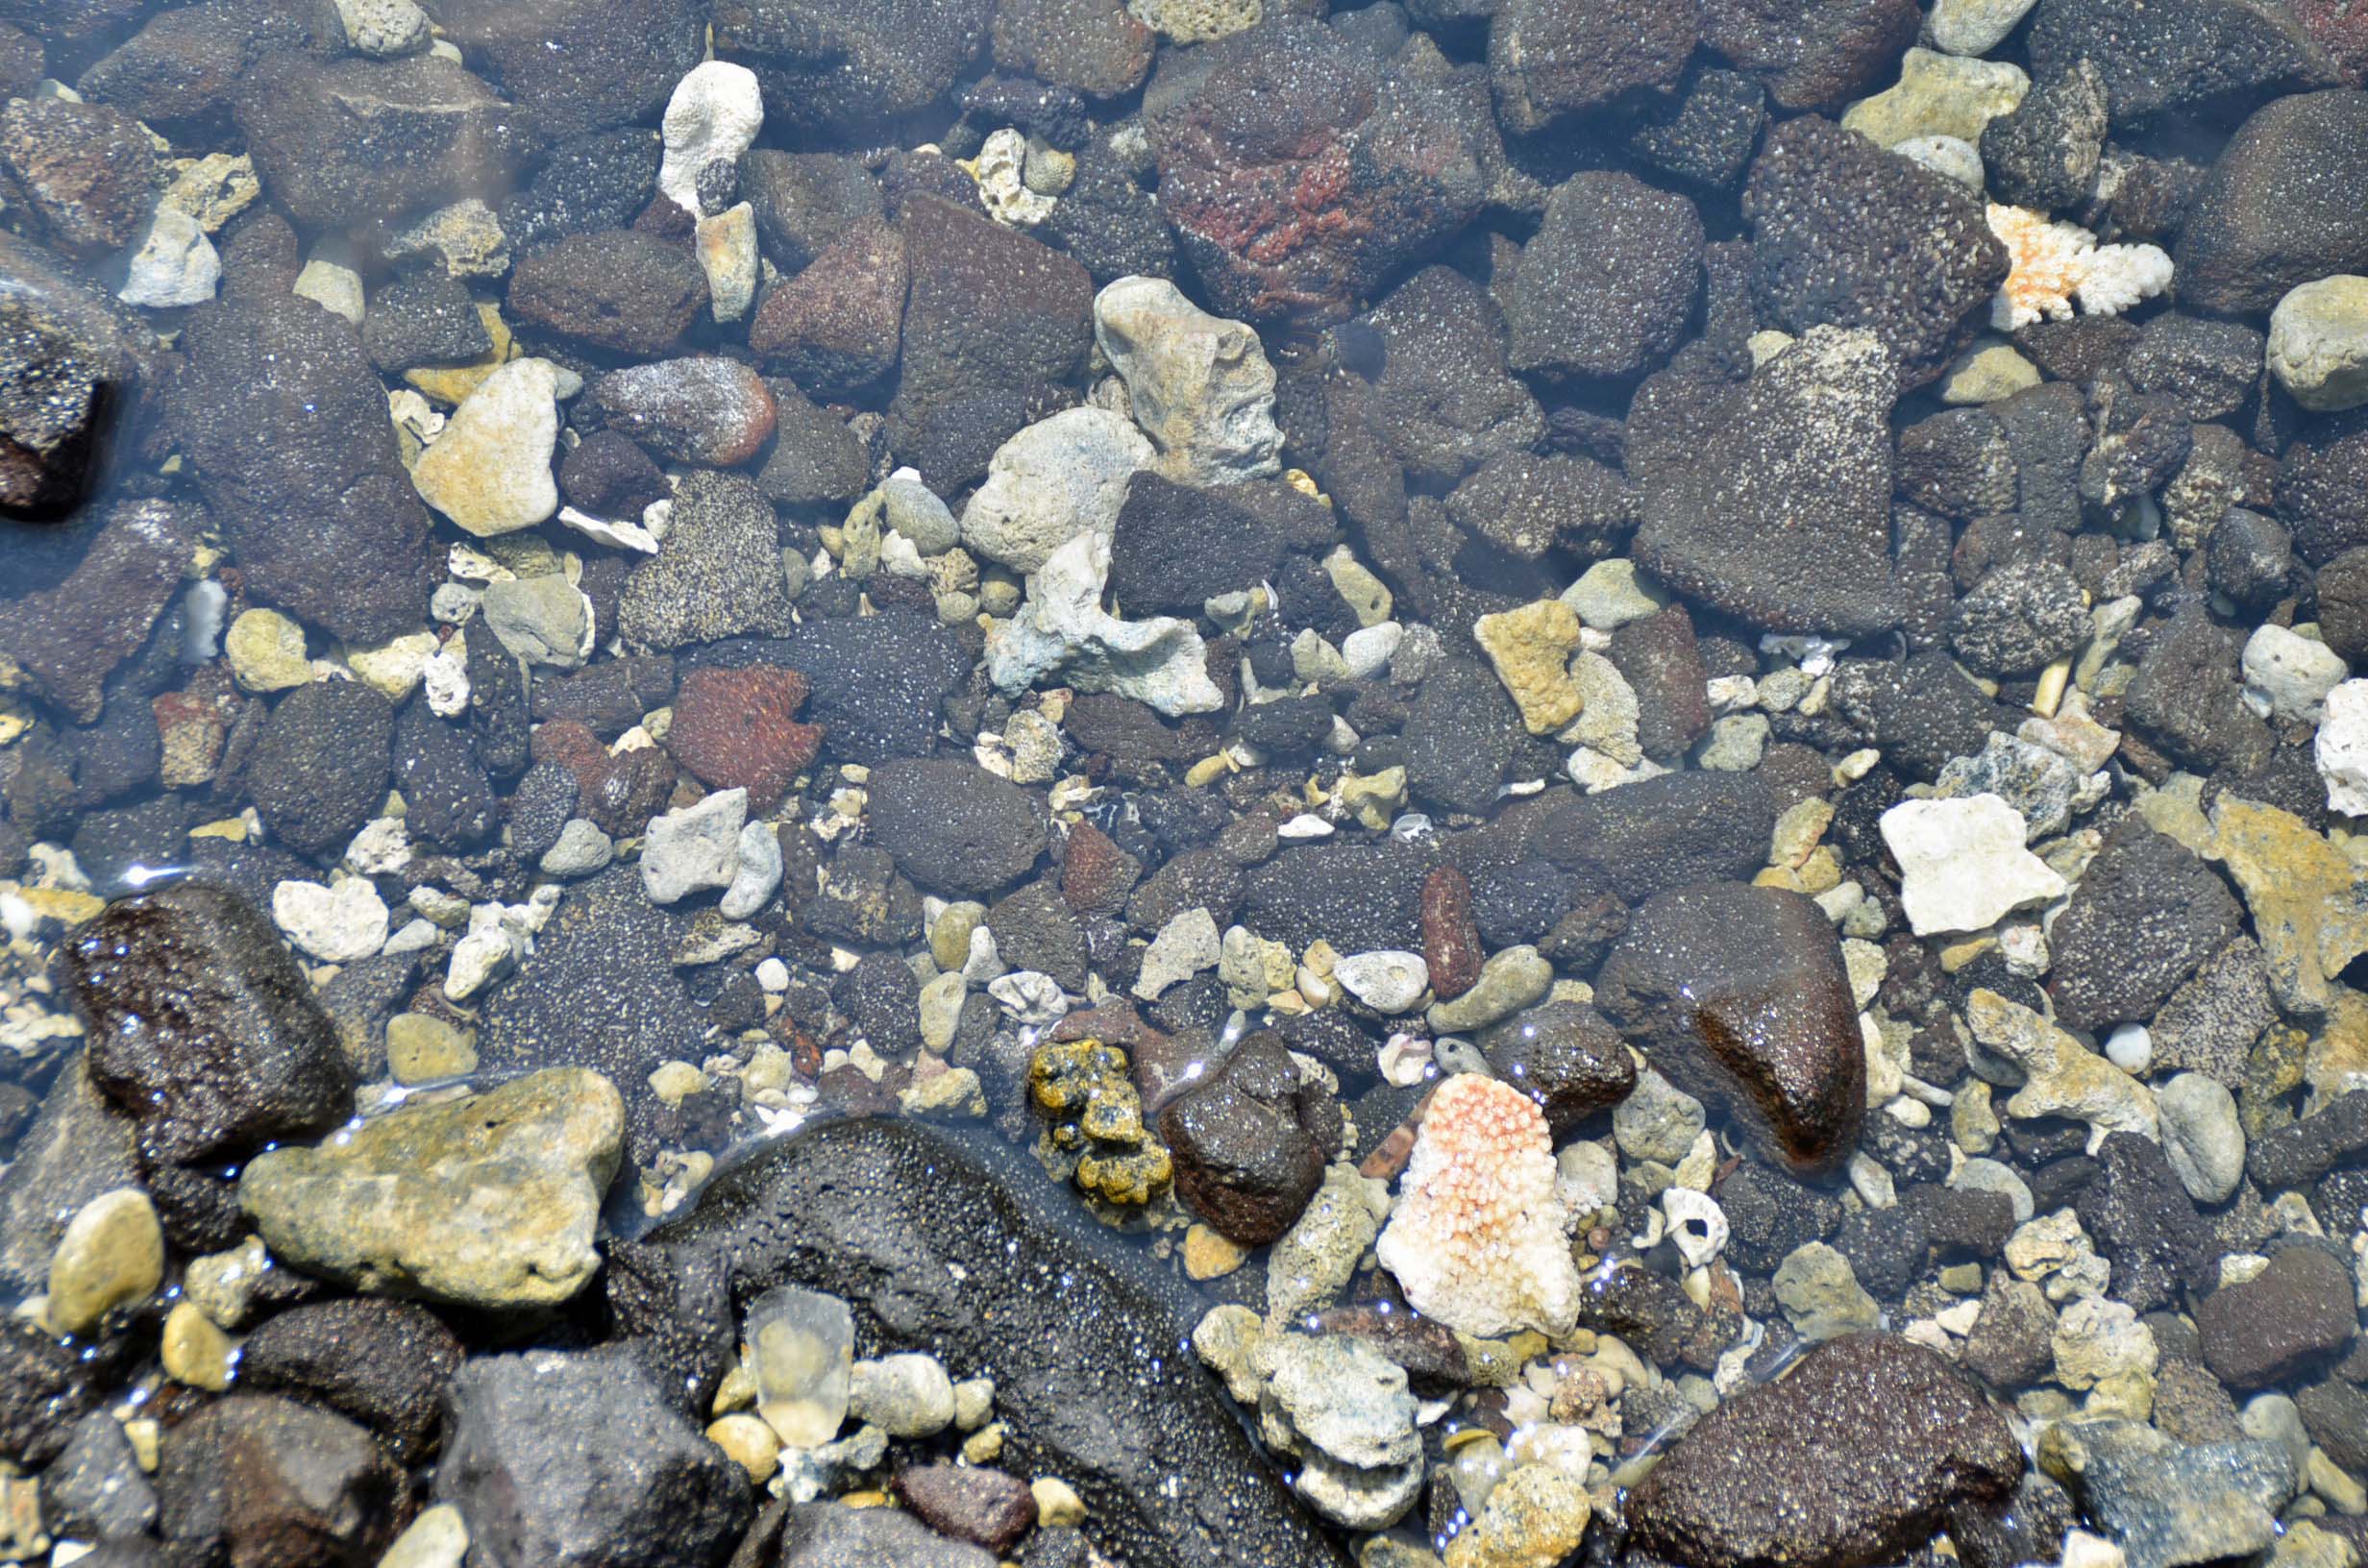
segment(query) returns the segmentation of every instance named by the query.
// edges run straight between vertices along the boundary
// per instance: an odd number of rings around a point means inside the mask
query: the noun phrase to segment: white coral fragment
[[[1476,1074],[1457,1074],[1442,1083],[1426,1106],[1394,1212],[1377,1245],[1378,1260],[1398,1281],[1413,1308],[1468,1335],[1493,1337],[1530,1329],[1560,1335],[1572,1328],[1578,1308],[1579,1281],[1566,1236],[1567,1215],[1556,1187],[1557,1168],[1548,1129],[1534,1100],[1511,1085]]]
[[[2174,273],[2170,257],[2153,244],[2097,246],[2094,233],[2072,223],[2055,220],[2036,210],[1992,203],[1986,208],[1988,226],[2010,253],[2010,272],[1992,304],[1992,326],[2008,331],[2043,319],[2063,320],[2073,316],[2075,301],[2084,313],[2115,315],[2167,288]]]

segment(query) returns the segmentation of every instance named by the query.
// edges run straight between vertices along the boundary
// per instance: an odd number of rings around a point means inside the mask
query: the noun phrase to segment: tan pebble
[[[1187,1231],[1184,1248],[1184,1264],[1187,1275],[1195,1281],[1205,1281],[1221,1277],[1239,1268],[1246,1257],[1246,1250],[1205,1225],[1196,1223]]]
[[[779,1438],[762,1419],[747,1413],[731,1413],[714,1420],[705,1430],[705,1435],[747,1472],[752,1483],[762,1485],[778,1470]]]
[[[955,1382],[953,1387],[956,1427],[963,1432],[974,1432],[985,1425],[992,1413],[996,1388],[993,1378],[978,1377]]]
[[[888,1495],[883,1491],[873,1489],[846,1493],[835,1500],[846,1507],[859,1508],[885,1507],[891,1503]]]
[[[136,1462],[143,1472],[154,1473],[158,1466],[160,1448],[160,1425],[155,1418],[139,1417],[123,1423],[125,1436],[131,1445]]]
[[[469,1544],[466,1527],[458,1508],[446,1503],[423,1510],[396,1539],[380,1560],[379,1568],[459,1568]]]
[[[147,1299],[160,1284],[163,1265],[163,1240],[156,1213],[146,1194],[135,1187],[105,1192],[85,1205],[69,1223],[53,1256],[48,1276],[49,1323],[62,1334],[87,1334],[111,1309]]]
[[[468,1076],[476,1071],[478,1060],[473,1035],[433,1015],[407,1013],[391,1017],[386,1024],[386,1051],[389,1072],[398,1084],[408,1086]]]
[[[662,1064],[649,1075],[648,1082],[661,1103],[670,1108],[678,1107],[684,1099],[703,1090],[706,1086],[706,1075],[697,1066],[682,1061],[670,1061]]]
[[[1006,1430],[1001,1422],[987,1425],[965,1439],[961,1446],[961,1453],[964,1459],[974,1465],[990,1464],[999,1458],[1002,1451]]]
[[[735,1360],[722,1379],[711,1403],[711,1413],[718,1415],[752,1407],[756,1400],[756,1387],[752,1374],[744,1362]]]
[[[1030,1490],[1037,1504],[1039,1524],[1048,1528],[1072,1527],[1081,1524],[1087,1516],[1087,1509],[1082,1500],[1069,1483],[1055,1477],[1038,1477],[1030,1482]]]
[[[230,1385],[234,1346],[231,1340],[194,1303],[185,1300],[176,1304],[167,1315],[161,1332],[160,1353],[165,1374],[180,1384],[210,1392],[220,1392]]]

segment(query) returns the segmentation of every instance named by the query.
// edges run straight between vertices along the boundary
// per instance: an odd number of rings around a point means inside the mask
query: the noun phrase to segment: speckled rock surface
[[[925,1346],[959,1372],[995,1365],[998,1409],[1009,1428],[1004,1463],[1062,1475],[1088,1503],[1087,1534],[1106,1549],[1157,1568],[1209,1568],[1264,1561],[1345,1562],[1262,1459],[1200,1369],[1172,1350],[1189,1335],[1192,1312],[1170,1283],[1053,1209],[1059,1194],[1003,1152],[905,1122],[847,1121],[809,1132],[709,1189],[697,1213],[650,1237],[678,1259],[712,1259],[736,1301],[786,1281],[845,1295],[855,1309],[859,1351]],[[1070,1286],[1055,1298],[1024,1283],[1062,1268]],[[1183,1484],[1172,1492],[1158,1482],[1172,1475]]]

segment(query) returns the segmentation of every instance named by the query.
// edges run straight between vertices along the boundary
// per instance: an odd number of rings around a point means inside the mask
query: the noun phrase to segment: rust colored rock
[[[750,323],[749,346],[813,396],[825,396],[852,391],[877,380],[896,364],[909,275],[902,236],[875,216],[857,220],[800,272],[766,290]]]
[[[1036,1525],[1038,1508],[1029,1484],[999,1469],[939,1463],[909,1467],[897,1473],[891,1484],[896,1494],[918,1518],[941,1533],[973,1543],[1003,1556]]]
[[[1866,1093],[1865,1054],[1853,997],[1834,929],[1816,904],[1790,891],[1736,882],[1706,882],[1659,893],[1643,904],[1597,975],[1595,1003],[1671,1082],[1701,1100],[1725,1105],[1775,1162],[1799,1174],[1821,1175],[1836,1171],[1857,1146]]]
[[[1205,66],[1195,86],[1144,116],[1160,169],[1159,203],[1220,315],[1254,320],[1337,321],[1391,276],[1468,222],[1486,200],[1485,181],[1460,108],[1450,96],[1400,75],[1387,83],[1373,59],[1313,18],[1294,16],[1202,46]]]
[[[752,812],[768,811],[813,762],[823,738],[823,727],[794,718],[809,690],[800,672],[777,666],[753,665],[736,670],[700,670],[683,676],[675,702],[666,746],[680,766],[712,789],[747,788]]]
[[[1434,996],[1443,1001],[1460,996],[1476,982],[1485,957],[1481,940],[1471,910],[1470,881],[1462,870],[1450,866],[1435,867],[1425,878],[1419,898],[1424,958]]]
[[[1133,1003],[1122,996],[1114,996],[1098,1006],[1069,1013],[1053,1026],[1047,1039],[1057,1043],[1093,1040],[1119,1046],[1132,1053],[1169,1038],[1164,1033],[1142,1019]]]
[[[553,761],[567,769],[578,780],[580,813],[613,837],[637,835],[652,817],[664,807],[677,779],[677,768],[669,753],[650,746],[612,756],[589,728],[577,721],[554,721],[537,726],[530,744],[533,762]]]
[[[1141,874],[1141,863],[1090,822],[1081,821],[1069,831],[1059,888],[1066,902],[1078,914],[1117,915]]]

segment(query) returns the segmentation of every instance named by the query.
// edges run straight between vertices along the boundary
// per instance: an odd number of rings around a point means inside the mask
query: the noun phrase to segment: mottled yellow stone
[[[2325,1015],[2331,1003],[2331,980],[2368,947],[2368,883],[2341,849],[2291,813],[2224,794],[2212,808],[2211,858],[2222,861],[2238,884],[2253,914],[2268,968],[2272,995],[2287,1015],[2310,1019]]]
[[[780,1439],[761,1418],[744,1413],[731,1413],[715,1419],[705,1430],[705,1435],[747,1472],[752,1483],[762,1485],[778,1470]]]
[[[228,1335],[215,1326],[193,1302],[185,1300],[177,1304],[167,1315],[160,1336],[160,1357],[166,1374],[175,1381],[194,1388],[219,1393],[230,1385],[233,1344]]]
[[[1533,734],[1552,734],[1578,717],[1583,707],[1583,695],[1568,672],[1568,661],[1580,643],[1582,625],[1575,611],[1558,600],[1542,600],[1513,610],[1480,617],[1474,625],[1474,635],[1519,709],[1526,728]]]
[[[1183,1250],[1185,1272],[1194,1281],[1204,1281],[1224,1276],[1239,1268],[1246,1257],[1246,1249],[1205,1225],[1195,1223],[1187,1232]]]

